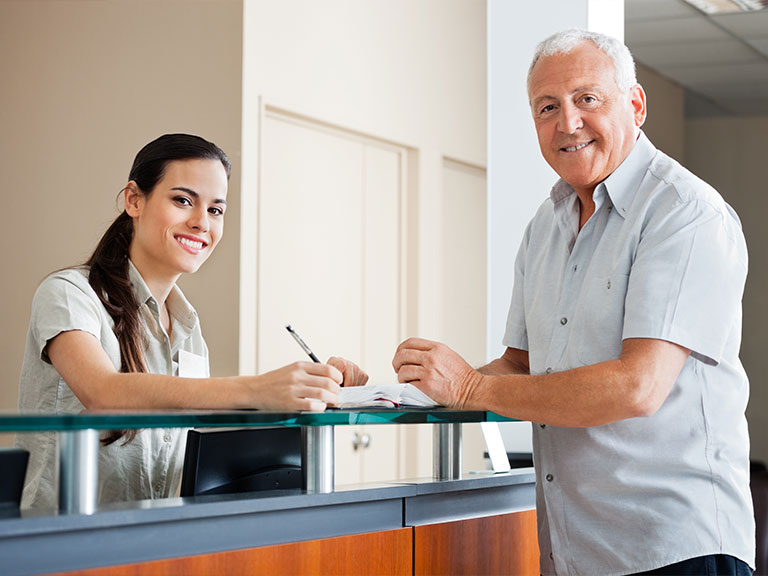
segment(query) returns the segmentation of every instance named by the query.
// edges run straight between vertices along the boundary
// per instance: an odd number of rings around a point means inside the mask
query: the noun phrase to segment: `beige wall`
[[[768,291],[768,259],[765,254],[768,243],[764,218],[768,210],[768,196],[766,192],[766,168],[768,164],[768,153],[765,146],[765,136],[768,132],[768,116],[736,118],[705,118],[688,120],[686,124],[686,166],[714,186],[740,215],[748,246],[750,265],[743,303],[743,333],[741,359],[750,378],[751,395],[747,413],[750,428],[753,458],[768,462],[768,389],[765,382],[768,371],[767,339],[765,327],[768,322],[768,309],[765,304],[765,296]]]
[[[648,115],[643,129],[656,146],[667,154],[680,162],[683,161],[685,149],[685,129],[684,92],[683,88],[641,65],[637,65],[637,79],[646,91]]]
[[[231,213],[238,213],[241,127],[242,7],[241,0],[106,1],[102,2],[19,0],[0,1],[0,193],[7,210],[4,222],[5,249],[0,252],[0,266],[4,272],[0,302],[0,409],[16,409],[18,382],[31,301],[36,286],[47,272],[84,260],[110,221],[117,215],[116,196],[125,183],[134,155],[142,145],[164,132],[194,132],[215,141],[230,155],[234,168],[229,190]],[[211,350],[214,373],[237,371],[239,220],[236,215],[227,219],[225,236],[210,262],[197,274],[181,284],[198,309]]]

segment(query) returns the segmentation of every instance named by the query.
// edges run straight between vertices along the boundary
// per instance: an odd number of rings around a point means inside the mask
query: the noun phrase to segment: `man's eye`
[[[588,104],[591,104],[597,102],[597,99],[593,96],[584,96],[582,99],[582,101]]]
[[[540,111],[540,114],[544,114],[554,110],[554,106],[552,105],[546,105],[548,106],[544,106]]]

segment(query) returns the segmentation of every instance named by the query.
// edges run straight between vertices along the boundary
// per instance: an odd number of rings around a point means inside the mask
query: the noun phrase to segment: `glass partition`
[[[279,426],[305,427],[371,424],[421,424],[426,423],[439,424],[473,422],[491,422],[514,421],[491,412],[475,411],[462,411],[446,409],[416,409],[400,410],[396,409],[342,410],[330,409],[323,412],[305,412],[293,413],[251,410],[223,411],[173,410],[159,411],[89,411],[78,413],[53,414],[35,413],[0,412],[0,432],[69,431],[92,429],[96,430],[168,427],[216,427]]]

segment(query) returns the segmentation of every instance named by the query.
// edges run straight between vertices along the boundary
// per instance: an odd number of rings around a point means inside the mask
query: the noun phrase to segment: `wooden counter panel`
[[[412,558],[413,540],[411,527],[386,531],[231,551],[210,554],[61,573],[60,576],[171,576],[209,574],[246,575],[295,575],[299,574],[334,575],[413,575]]]
[[[414,572],[415,576],[444,574],[449,575],[489,574],[539,575],[539,566],[536,515],[535,510],[466,520],[414,527]]]

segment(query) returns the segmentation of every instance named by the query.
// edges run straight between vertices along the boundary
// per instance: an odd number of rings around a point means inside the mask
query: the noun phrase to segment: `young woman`
[[[258,376],[208,378],[208,353],[196,312],[175,284],[181,274],[196,272],[214,250],[223,233],[230,163],[222,150],[198,136],[169,133],[149,143],[136,155],[123,195],[124,210],[106,232],[85,265],[57,272],[43,280],[34,297],[20,384],[20,410],[25,412],[76,413],[84,409],[164,409],[173,408],[319,410],[336,403],[340,384],[364,384],[368,377],[353,364],[340,358],[330,358],[328,365],[302,361]],[[138,431],[116,431],[103,439],[99,455],[99,503],[174,496],[180,483],[185,431],[180,429],[150,429]],[[23,502],[24,506],[55,507],[57,500],[55,433],[17,434],[17,445],[31,451]]]

